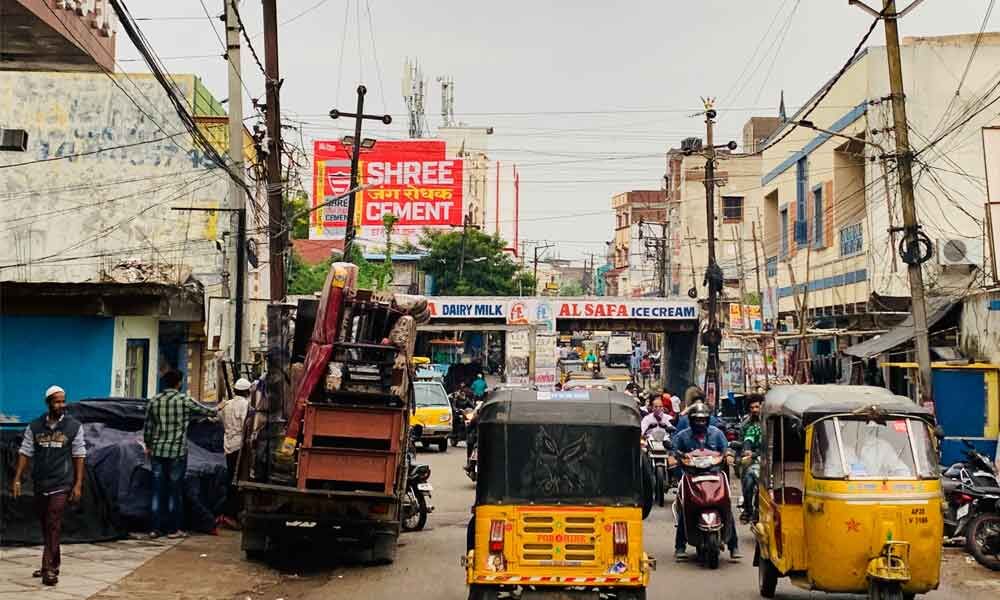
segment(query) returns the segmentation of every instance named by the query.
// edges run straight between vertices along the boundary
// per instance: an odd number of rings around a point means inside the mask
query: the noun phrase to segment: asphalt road
[[[312,600],[360,598],[395,600],[406,597],[440,600],[463,600],[468,596],[459,559],[464,551],[466,526],[473,497],[473,485],[462,471],[466,449],[460,446],[442,454],[435,451],[422,451],[418,457],[431,465],[435,512],[430,516],[425,531],[403,534],[396,563],[382,567],[338,567],[329,582],[306,593],[302,598]],[[752,543],[748,530],[741,526],[741,546],[745,556],[739,563],[724,562],[717,571],[711,571],[692,563],[675,563],[672,556],[674,528],[670,509],[657,507],[645,523],[645,550],[659,559],[659,568],[653,575],[648,595],[650,599],[676,597],[680,590],[686,590],[684,597],[725,600],[758,598],[756,587],[756,569],[751,565]],[[841,599],[862,597],[829,595],[802,591],[783,580],[779,585],[779,598],[795,599],[814,598]],[[948,587],[931,594],[927,598],[994,598],[999,588],[985,591],[980,597],[975,590]],[[966,566],[959,555],[954,562]]]

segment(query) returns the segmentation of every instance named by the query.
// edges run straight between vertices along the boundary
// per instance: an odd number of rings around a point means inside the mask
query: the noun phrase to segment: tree
[[[294,295],[308,295],[322,290],[332,261],[328,260],[316,265],[307,265],[293,249],[288,272],[288,293]]]
[[[505,242],[497,235],[492,236],[475,229],[453,231],[439,231],[425,230],[419,244],[428,253],[419,261],[419,268],[434,277],[436,293],[443,295],[519,295],[532,292],[533,286],[533,277],[512,260],[511,256],[504,252]],[[463,257],[463,237],[464,241],[464,262]]]
[[[304,192],[285,195],[284,208],[286,219],[290,219],[292,228],[290,236],[294,239],[307,239],[309,235],[309,198]]]
[[[572,279],[561,283],[559,291],[559,296],[581,296],[585,295],[582,283],[578,280]]]

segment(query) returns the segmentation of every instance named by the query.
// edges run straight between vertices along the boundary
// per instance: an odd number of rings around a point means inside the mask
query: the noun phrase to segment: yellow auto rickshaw
[[[846,593],[867,593],[871,600],[909,599],[938,588],[943,530],[942,499],[932,412],[883,388],[863,386],[793,385],[776,387],[767,394],[762,410],[761,470],[758,492],[759,517],[752,527],[757,542],[754,563],[758,568],[760,596],[774,598],[779,577],[788,577],[793,584],[804,589]]]
[[[494,392],[479,409],[478,450],[478,475],[473,521],[470,525],[468,553],[463,557],[470,600],[496,599],[501,592],[564,595],[568,591],[634,600],[643,599],[655,561],[643,551],[643,511],[645,495],[640,447],[640,417],[633,400],[620,393],[603,390],[552,392],[513,389]]]

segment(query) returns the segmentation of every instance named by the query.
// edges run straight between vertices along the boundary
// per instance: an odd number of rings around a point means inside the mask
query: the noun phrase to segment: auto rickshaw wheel
[[[767,559],[759,555],[758,562],[758,577],[759,593],[762,598],[774,598],[778,581],[779,574],[775,566]]]
[[[907,596],[902,591],[900,584],[894,582],[890,582],[875,580],[869,580],[869,591],[868,596],[869,600],[904,600]]]

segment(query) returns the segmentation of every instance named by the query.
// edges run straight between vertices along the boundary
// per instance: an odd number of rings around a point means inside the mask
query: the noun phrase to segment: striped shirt
[[[177,390],[167,390],[156,395],[148,402],[144,427],[144,441],[152,456],[162,458],[178,458],[187,454],[187,433],[189,422],[196,416],[216,416],[217,410],[197,403],[190,397]]]

